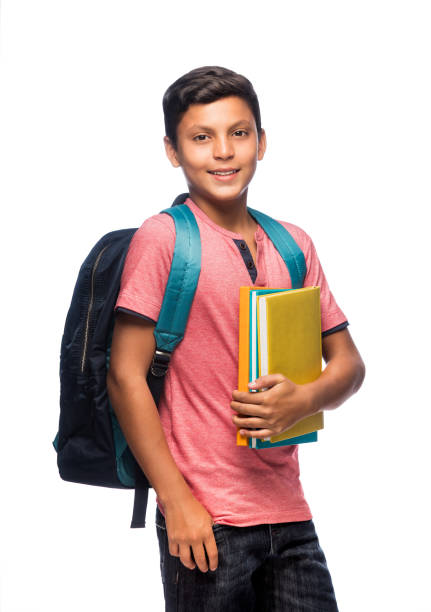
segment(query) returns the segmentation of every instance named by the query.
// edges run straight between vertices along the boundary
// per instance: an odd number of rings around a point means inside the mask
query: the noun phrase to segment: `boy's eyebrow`
[[[213,130],[211,127],[202,125],[194,124],[188,129],[188,131],[197,130],[212,132]],[[244,119],[234,123],[234,124],[229,127],[229,131],[235,128],[240,125],[246,125],[251,128],[251,124],[250,121]]]

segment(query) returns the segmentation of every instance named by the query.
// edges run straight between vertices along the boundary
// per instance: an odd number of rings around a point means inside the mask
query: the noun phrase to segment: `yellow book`
[[[320,376],[322,369],[320,294],[320,287],[307,287],[299,289],[259,296],[257,302],[258,346],[259,360],[259,376],[268,374],[281,373],[298,385],[311,382]],[[302,420],[281,434],[269,438],[272,443],[309,433],[323,428],[323,410]]]

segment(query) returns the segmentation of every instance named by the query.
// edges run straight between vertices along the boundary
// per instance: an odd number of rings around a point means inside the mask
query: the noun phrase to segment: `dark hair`
[[[198,103],[210,103],[227,96],[237,96],[243,99],[249,106],[254,116],[257,128],[258,138],[261,134],[261,121],[259,104],[257,96],[251,83],[247,78],[231,70],[218,66],[204,66],[192,70],[179,78],[167,89],[163,97],[163,105],[165,128],[165,132],[176,150],[177,146],[177,127],[183,115],[191,104]]]

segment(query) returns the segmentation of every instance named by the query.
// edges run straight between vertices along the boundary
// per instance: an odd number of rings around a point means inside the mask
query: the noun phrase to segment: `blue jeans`
[[[338,612],[332,581],[312,520],[238,527],[219,524],[213,524],[213,531],[218,550],[218,568],[214,571],[201,572],[197,566],[192,570],[185,567],[179,558],[169,553],[168,540],[165,519],[157,506],[156,511],[156,525],[160,554],[160,566],[167,612]]]

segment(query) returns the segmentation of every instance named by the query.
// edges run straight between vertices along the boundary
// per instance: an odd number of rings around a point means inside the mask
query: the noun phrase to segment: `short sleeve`
[[[304,248],[303,250],[306,262],[307,271],[303,286],[320,286],[321,316],[321,328],[323,336],[328,335],[333,332],[338,331],[347,327],[348,323],[346,316],[338,305],[330,289],[313,243],[310,237],[304,231]]]
[[[161,213],[148,218],[135,233],[130,243],[123,270],[119,294],[115,306],[115,310],[134,313],[157,323],[171,266],[175,244],[175,228],[174,221],[170,215]]]

